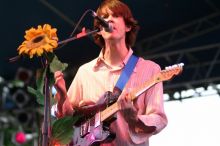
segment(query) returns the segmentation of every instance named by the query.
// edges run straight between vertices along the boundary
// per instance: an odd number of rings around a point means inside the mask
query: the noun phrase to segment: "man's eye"
[[[102,18],[108,18],[108,15],[103,15]]]

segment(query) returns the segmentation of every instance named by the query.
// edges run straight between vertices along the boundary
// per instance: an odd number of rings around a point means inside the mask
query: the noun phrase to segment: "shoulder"
[[[78,72],[82,72],[80,73],[84,72],[93,71],[94,66],[96,65],[97,61],[98,58],[96,58],[92,60],[84,64],[83,64],[79,67]]]
[[[160,65],[155,62],[151,60],[145,60],[144,58],[140,57],[139,58],[137,66],[142,68],[146,68],[147,70],[151,69],[149,70],[161,70],[161,69]]]

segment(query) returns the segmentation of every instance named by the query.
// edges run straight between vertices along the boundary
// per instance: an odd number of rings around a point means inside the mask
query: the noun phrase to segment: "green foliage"
[[[59,141],[60,144],[66,144],[70,143],[71,139],[72,139],[74,130],[73,126],[77,121],[80,117],[81,116],[66,116],[68,117],[64,117],[60,119],[56,120],[52,126],[52,139],[58,141]]]
[[[50,64],[50,70],[53,74],[54,73],[57,71],[63,71],[67,68],[68,64],[67,63],[63,63],[56,57],[58,56],[54,56]]]
[[[53,77],[55,72],[58,71],[63,71],[67,68],[68,64],[67,63],[63,63],[59,60],[57,56],[53,54],[47,54],[46,58],[48,62],[48,66],[47,64],[46,67],[39,69],[36,72],[36,89],[32,88],[33,87],[28,87],[28,92],[32,94],[37,97],[37,102],[42,105],[44,105],[44,89],[45,77],[47,77],[49,81],[48,83],[49,87],[51,90],[54,83],[54,77]],[[51,99],[53,103],[53,98],[51,98]]]
[[[28,87],[27,89],[29,93],[30,93],[36,96],[38,98],[36,98],[38,103],[41,105],[44,105],[44,97],[43,93],[38,90],[35,89],[31,87]]]
[[[36,89],[32,88],[33,87],[28,87],[28,92],[32,94],[37,97],[37,101],[40,105],[44,105],[45,91],[44,92],[45,82],[45,78],[49,79],[48,80],[48,84],[47,85],[49,86],[50,94],[51,101],[54,102],[54,98],[52,96],[51,90],[54,83],[54,73],[57,71],[63,71],[67,68],[68,64],[64,63],[63,63],[59,60],[57,56],[52,53],[49,53],[44,56],[46,59],[45,67],[41,69],[38,69],[36,73]],[[58,119],[52,119],[52,138],[51,136],[52,141],[54,140],[58,141],[62,144],[67,144],[71,141],[73,134],[74,129],[73,128],[74,123],[78,120],[78,116],[73,116],[75,117],[66,117],[56,120]]]

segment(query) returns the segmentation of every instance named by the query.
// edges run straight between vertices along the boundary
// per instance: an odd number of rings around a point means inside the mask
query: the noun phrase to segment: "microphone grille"
[[[112,32],[113,30],[113,29],[112,25],[108,23],[108,27],[106,27],[103,29],[107,32]]]

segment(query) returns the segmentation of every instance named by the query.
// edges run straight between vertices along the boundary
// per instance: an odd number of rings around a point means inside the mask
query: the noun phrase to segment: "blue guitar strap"
[[[138,60],[138,57],[137,57],[133,55],[131,55],[127,63],[122,71],[122,72],[117,82],[113,91],[114,93],[114,91],[119,89],[120,90],[120,94],[121,93],[126,84],[130,77],[133,71],[134,67],[135,67]]]

